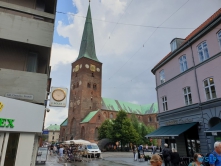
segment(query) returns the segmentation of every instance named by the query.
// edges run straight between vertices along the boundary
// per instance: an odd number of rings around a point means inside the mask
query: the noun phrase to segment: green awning
[[[165,139],[169,139],[167,138],[178,136],[192,127],[198,123],[196,122],[193,123],[179,124],[175,125],[165,126],[163,126],[151,133],[145,136],[147,138],[151,138],[160,139],[164,138]]]
[[[220,137],[221,133],[221,122],[219,123],[206,131],[203,131],[207,133],[205,134],[208,136],[218,136],[219,135]]]

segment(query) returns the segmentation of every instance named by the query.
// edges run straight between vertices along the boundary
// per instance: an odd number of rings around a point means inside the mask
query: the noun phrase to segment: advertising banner
[[[47,160],[48,148],[46,147],[40,147],[39,146],[36,160],[36,164],[41,163],[45,163]]]

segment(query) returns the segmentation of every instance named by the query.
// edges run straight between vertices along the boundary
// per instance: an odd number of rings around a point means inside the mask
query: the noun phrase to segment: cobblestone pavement
[[[100,159],[92,158],[94,159],[90,160],[85,159],[85,162],[63,163],[58,163],[58,159],[57,156],[52,155],[48,155],[46,164],[43,165],[48,166],[138,166],[146,166],[148,165],[147,161],[142,162],[140,161],[134,161],[133,154],[132,152],[103,152]],[[150,155],[151,157],[151,153],[149,152],[145,152],[145,155]],[[36,166],[38,166],[37,164]]]

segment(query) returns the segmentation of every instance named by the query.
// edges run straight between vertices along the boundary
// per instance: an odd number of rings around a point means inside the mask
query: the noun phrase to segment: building
[[[184,39],[174,38],[171,42],[171,52],[162,59],[152,70],[152,72],[156,78],[156,87],[158,99],[159,112],[158,117],[160,128],[156,131],[146,136],[149,138],[162,138],[162,143],[167,142],[171,148],[176,147],[181,156],[192,156],[194,152],[198,152],[205,154],[213,150],[214,141],[221,140],[220,133],[216,128],[220,127],[221,117],[221,83],[220,85],[221,78],[220,67],[221,57],[221,9],[220,9],[215,13]]]
[[[59,141],[60,131],[60,125],[54,124],[56,125],[52,125],[52,123],[50,126],[45,129],[46,130],[48,130],[48,142],[52,143],[53,142],[58,142]]]
[[[47,99],[47,94],[50,90],[50,68],[49,64],[53,37],[56,8],[57,0],[0,0],[0,55],[0,115],[1,122],[0,145],[0,164],[9,166],[13,165],[18,166],[34,166],[37,154],[37,152],[44,124],[45,110],[45,102]]]
[[[94,142],[98,142],[98,127],[107,119],[114,119],[118,111],[122,109],[128,112],[128,117],[131,114],[136,114],[139,120],[143,122],[147,125],[148,124],[155,126],[157,128],[158,123],[157,122],[156,115],[158,111],[157,104],[155,103],[143,105],[139,105],[135,104],[101,97],[102,81],[102,63],[98,59],[96,55],[94,38],[90,5],[89,5],[82,38],[79,55],[75,62],[72,63],[71,77],[70,94],[69,108],[68,113],[68,118],[61,124],[60,133],[60,141],[75,139],[85,139]]]

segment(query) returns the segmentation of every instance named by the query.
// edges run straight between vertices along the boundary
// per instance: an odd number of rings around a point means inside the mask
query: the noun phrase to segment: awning
[[[219,123],[208,130],[203,132],[206,132],[206,135],[209,136],[215,136],[219,135],[220,137],[221,133],[221,122]]]
[[[163,126],[151,133],[145,136],[147,138],[151,138],[160,139],[164,138],[165,139],[170,139],[168,138],[178,136],[192,127],[198,123],[196,122],[192,123],[180,124],[175,125],[165,126]]]

